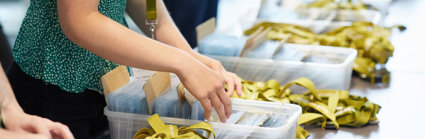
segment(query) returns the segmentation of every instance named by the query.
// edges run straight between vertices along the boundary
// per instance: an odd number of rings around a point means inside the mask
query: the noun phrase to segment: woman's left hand
[[[24,134],[25,133],[42,136],[46,138],[57,139],[74,139],[74,138],[70,130],[67,126],[62,124],[58,122],[54,122],[48,119],[33,115],[26,114],[17,104],[15,105],[2,106],[1,116],[2,116],[4,123],[8,131],[19,132]]]
[[[213,70],[217,72],[224,78],[227,85],[227,93],[229,96],[230,97],[232,96],[234,91],[236,90],[237,94],[240,96],[242,93],[242,87],[240,78],[234,73],[230,72],[227,72],[225,68],[222,66],[221,62],[205,56],[198,53],[194,52],[194,57]]]

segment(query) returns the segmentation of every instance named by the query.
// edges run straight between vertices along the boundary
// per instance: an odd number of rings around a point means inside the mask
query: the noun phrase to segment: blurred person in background
[[[174,22],[190,45],[193,49],[197,44],[196,27],[200,24],[213,17],[217,17],[218,0],[163,0]]]

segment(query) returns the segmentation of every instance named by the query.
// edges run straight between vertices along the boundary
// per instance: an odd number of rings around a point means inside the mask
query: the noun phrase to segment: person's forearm
[[[196,60],[184,51],[169,46],[165,44],[148,38],[136,33],[107,17],[101,14],[97,10],[98,1],[90,2],[83,0],[62,0],[58,2],[58,14],[60,23],[63,31],[68,38],[75,43],[99,56],[117,63],[134,67],[158,71],[164,71],[177,73],[185,65],[193,64]]]
[[[175,47],[183,50],[187,52],[193,56],[196,56],[194,52],[191,48],[174,23],[166,9],[165,5],[162,0],[157,0],[158,26],[157,24],[155,38],[156,36],[157,40]],[[128,0],[127,7],[127,12],[140,29],[146,34],[150,34],[149,25],[148,27],[145,23],[145,15],[146,11],[145,6],[145,0]]]
[[[167,10],[162,0],[157,0],[158,6],[158,25],[157,29],[156,36],[158,40],[165,43],[176,47],[186,51],[186,52],[191,53],[193,52],[190,46],[174,23]]]
[[[1,65],[0,63],[0,99],[1,107],[2,111],[8,108],[14,107],[20,110],[22,108],[20,108],[18,103],[16,100],[12,89]]]

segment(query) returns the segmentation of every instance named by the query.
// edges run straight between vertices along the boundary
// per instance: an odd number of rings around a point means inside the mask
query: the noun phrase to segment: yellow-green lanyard
[[[179,128],[176,127],[178,126],[164,124],[164,123],[160,118],[158,114],[155,114],[148,118],[148,121],[149,125],[154,129],[145,128],[141,129],[134,135],[133,139],[208,139],[212,133],[214,139],[216,138],[216,136],[213,127],[209,124],[205,122],[201,122],[188,127],[183,126]],[[205,131],[208,135],[209,136],[205,137],[195,131],[195,129],[197,129]]]
[[[150,25],[151,37],[153,39],[155,39],[155,27],[158,21],[157,19],[157,15],[156,0],[146,0],[146,24],[149,25]]]
[[[245,99],[267,101],[271,101],[285,103],[295,103],[302,106],[304,112],[299,119],[297,130],[297,138],[301,139],[305,138],[310,134],[298,125],[307,124],[320,124],[324,128],[334,128],[338,129],[340,125],[352,127],[357,127],[365,125],[369,123],[375,123],[377,120],[376,115],[380,109],[379,105],[369,102],[367,98],[350,95],[347,90],[316,90],[313,82],[306,78],[299,78],[281,87],[279,82],[275,80],[270,80],[266,82],[255,82],[244,80],[242,82],[243,88],[243,92],[242,96],[238,96],[235,92],[232,97]],[[292,91],[288,88],[292,85],[298,85],[304,87],[310,91],[303,94],[290,94]],[[328,118],[331,122],[327,122]]]

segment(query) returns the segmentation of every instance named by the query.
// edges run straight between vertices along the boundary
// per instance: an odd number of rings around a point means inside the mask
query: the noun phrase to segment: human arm
[[[157,4],[158,24],[156,27],[155,37],[159,41],[169,45],[173,46],[182,50],[188,53],[195,58],[213,70],[219,73],[223,77],[225,81],[228,86],[227,93],[230,97],[235,89],[240,96],[242,92],[241,82],[237,75],[233,73],[227,72],[219,61],[209,58],[198,53],[192,50],[190,46],[180,32],[174,23],[166,9],[164,2],[161,0],[156,0]],[[146,25],[146,0],[128,0],[126,10],[129,15],[140,29],[146,34],[150,34],[150,26]]]
[[[136,33],[111,19],[99,13],[98,8],[99,0],[57,0],[59,22],[64,33],[70,40],[82,47],[99,56],[119,64],[150,70],[170,72],[176,73],[188,90],[200,101],[204,108],[206,117],[210,117],[212,107],[214,107],[219,115],[221,120],[225,121],[226,117],[229,117],[232,111],[230,98],[226,96],[223,86],[224,80],[218,73],[210,69],[196,59],[188,53],[182,50],[151,39]]]
[[[13,91],[3,70],[2,66],[0,66],[0,88],[1,118],[7,130],[1,129],[0,132],[0,138],[4,138],[1,136],[11,137],[7,135],[15,135],[19,133],[23,134],[15,137],[28,137],[32,136],[35,137],[56,138],[71,139],[73,138],[72,134],[68,128],[64,125],[57,122],[54,122],[47,119],[36,116],[30,115],[25,113],[19,105],[14,95]]]

